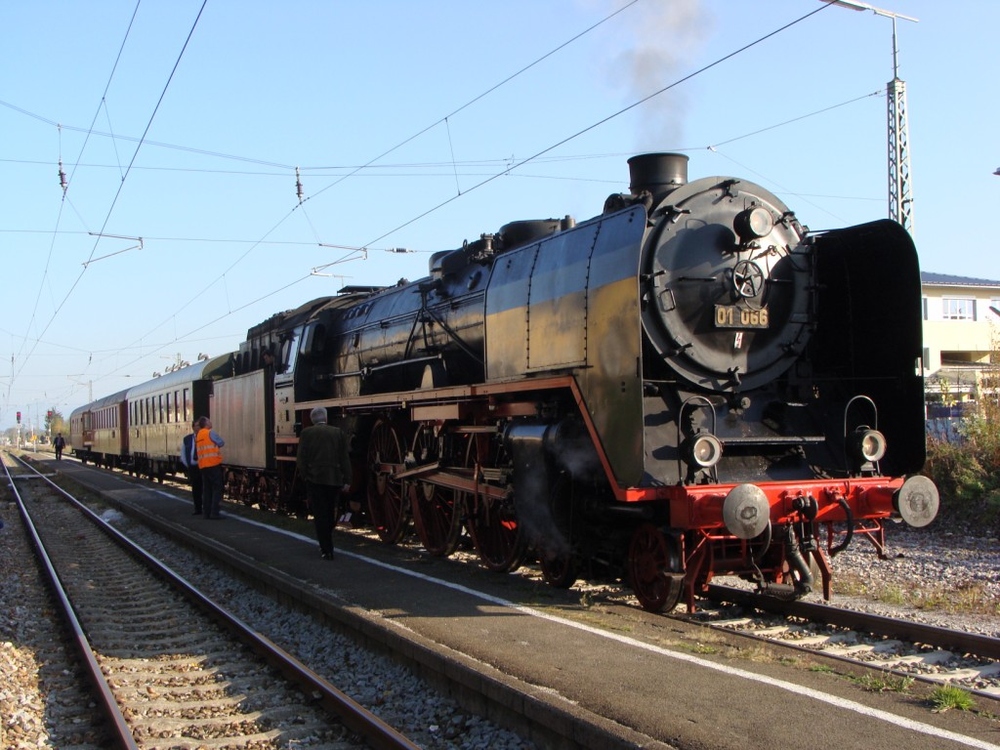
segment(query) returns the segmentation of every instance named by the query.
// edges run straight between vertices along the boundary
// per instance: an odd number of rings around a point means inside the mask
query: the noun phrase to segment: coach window
[[[186,423],[191,423],[193,420],[191,412],[191,406],[189,402],[188,395],[188,389],[185,388],[183,391],[184,413],[184,419]]]
[[[158,397],[158,419],[161,424],[165,422],[164,405],[164,397],[161,393]]]

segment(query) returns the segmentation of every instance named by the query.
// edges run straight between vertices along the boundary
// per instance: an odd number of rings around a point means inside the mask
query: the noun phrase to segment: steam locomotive
[[[207,413],[225,439],[227,494],[231,499],[285,512],[303,512],[303,490],[293,471],[298,435],[314,406],[322,406],[351,437],[355,474],[350,500],[355,518],[367,518],[384,542],[397,543],[411,526],[429,555],[448,556],[467,538],[487,568],[507,573],[533,556],[550,585],[568,588],[581,576],[625,578],[645,610],[662,611],[693,602],[715,576],[740,575],[772,595],[796,598],[818,587],[830,598],[833,557],[859,535],[884,552],[886,521],[901,519],[919,528],[934,520],[940,499],[932,481],[918,474],[925,460],[920,283],[916,251],[907,232],[889,220],[810,234],[778,198],[754,183],[726,176],[688,181],[686,155],[646,154],[630,158],[630,193],[610,195],[601,214],[578,225],[572,218],[518,221],[431,257],[428,277],[384,288],[354,287],[276,315],[251,329],[237,352],[197,363],[78,409],[71,416],[71,446],[81,458],[159,476],[179,471],[178,447],[193,418]]]

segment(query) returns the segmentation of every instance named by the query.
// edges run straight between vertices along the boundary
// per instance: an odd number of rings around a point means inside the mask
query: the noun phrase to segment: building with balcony
[[[994,371],[1000,363],[1000,281],[922,272],[921,277],[923,296],[923,362],[926,395],[929,405],[955,407],[977,400],[985,390],[996,391]]]

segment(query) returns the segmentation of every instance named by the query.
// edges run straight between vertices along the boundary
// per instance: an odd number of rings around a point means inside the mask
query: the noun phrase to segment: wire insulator
[[[60,185],[64,194],[66,193],[68,186],[66,175],[63,166],[61,159],[59,161],[59,171]]]
[[[300,178],[300,172],[298,167],[296,167],[296,194],[300,205],[303,201],[303,187]]]

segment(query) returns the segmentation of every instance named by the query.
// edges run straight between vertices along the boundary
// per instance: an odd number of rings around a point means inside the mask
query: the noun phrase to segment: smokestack
[[[687,183],[687,168],[689,157],[683,154],[671,153],[648,153],[634,156],[628,159],[630,174],[630,191],[633,196],[637,196],[644,190],[657,197],[664,195]]]

